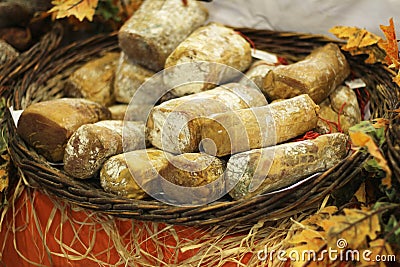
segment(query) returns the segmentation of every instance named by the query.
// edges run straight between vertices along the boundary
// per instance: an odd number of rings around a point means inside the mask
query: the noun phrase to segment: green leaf
[[[113,2],[113,0],[100,0],[97,7],[96,12],[96,14],[101,16],[106,20],[112,19],[115,21],[119,21],[122,19],[118,16],[119,12],[119,8]]]
[[[369,121],[361,121],[361,122],[349,128],[349,131],[354,132],[362,132],[371,136],[374,140],[380,147],[385,141],[385,128],[383,127],[379,128],[375,128],[371,122]]]

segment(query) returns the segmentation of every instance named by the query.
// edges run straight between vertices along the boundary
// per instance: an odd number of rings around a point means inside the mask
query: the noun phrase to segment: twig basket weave
[[[53,166],[26,145],[16,133],[16,127],[8,111],[6,119],[9,138],[9,151],[15,165],[27,184],[82,207],[120,217],[134,218],[142,220],[159,221],[173,224],[202,225],[219,224],[224,225],[251,224],[259,220],[271,221],[290,216],[305,210],[316,209],[326,197],[361,176],[363,170],[362,166],[369,156],[358,152],[350,155],[335,167],[287,190],[270,195],[262,195],[246,200],[233,201],[225,198],[201,207],[179,207],[171,206],[155,200],[134,200],[120,197],[103,191],[98,181],[82,181],[73,179],[67,175],[58,166]],[[2,94],[8,98],[8,105],[21,110],[32,103],[63,96],[62,85],[71,72],[87,61],[107,51],[118,51],[118,42],[116,34],[96,36],[61,48],[62,30],[58,25],[53,30],[31,49],[12,62],[0,68],[0,87]],[[370,96],[372,117],[382,117],[389,118],[394,115],[389,111],[398,108],[399,89],[392,81],[393,74],[382,65],[365,65],[362,57],[353,57],[346,54],[352,69],[352,75],[363,79]],[[297,61],[317,47],[334,41],[326,37],[306,34],[247,29],[237,29],[255,43],[256,48],[278,54],[290,61]],[[388,132],[388,154],[395,173],[399,180],[399,146],[400,128],[393,124]]]

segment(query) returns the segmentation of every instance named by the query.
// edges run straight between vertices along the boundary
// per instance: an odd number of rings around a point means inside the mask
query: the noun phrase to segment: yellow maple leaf
[[[381,39],[380,37],[367,31],[367,30],[355,27],[341,26],[336,26],[332,28],[329,31],[339,38],[348,40],[347,44],[344,47],[346,51],[359,48],[370,46],[374,44],[377,44]]]
[[[287,242],[295,247],[289,248],[286,252],[286,257],[290,259],[291,262],[291,266],[295,267],[302,266],[309,262],[312,264],[307,266],[313,266],[318,258],[318,254],[321,249],[327,244],[321,232],[308,228],[293,236],[293,237]]]
[[[394,262],[395,260],[393,252],[388,242],[387,241],[386,243],[384,239],[377,239],[370,242],[369,241],[369,246],[367,249],[363,249],[360,253],[363,257],[360,257],[360,265],[363,266],[382,266],[382,267],[386,266],[385,261],[390,262]]]
[[[51,3],[55,6],[47,12],[53,13],[56,19],[72,16],[75,16],[79,21],[83,21],[86,17],[91,22],[95,13],[96,8],[98,4],[98,0],[55,0]]]
[[[336,26],[328,30],[337,37],[341,39],[347,40],[346,44],[342,46],[342,50],[350,52],[351,56],[352,55],[368,54],[368,58],[364,62],[371,64],[383,61],[386,54],[378,47],[378,43],[382,41],[380,37],[367,31],[367,30],[355,27],[341,26]]]
[[[295,233],[287,242],[290,247],[285,250],[287,258],[291,259],[291,266],[339,266],[343,258],[350,263],[354,260],[360,260],[363,251],[368,249],[372,252],[366,255],[371,255],[379,254],[378,247],[387,246],[376,238],[381,230],[379,219],[379,215],[381,211],[372,210],[368,208],[356,209],[343,209],[342,214],[336,214],[337,208],[333,206],[329,206],[296,224]],[[295,261],[292,260],[295,256]],[[375,241],[369,242],[371,240]]]
[[[354,209],[344,209],[344,215],[335,215],[328,219],[321,222],[320,226],[324,229],[327,234],[326,236],[328,247],[333,248],[338,248],[343,249],[347,248],[358,249],[366,246],[367,238],[368,235],[372,240],[376,239],[377,235],[380,231],[380,226],[378,214],[375,213],[366,209],[362,210]],[[339,244],[339,240],[345,241],[345,244]]]
[[[385,171],[386,175],[386,177],[382,180],[382,184],[387,185],[385,186],[391,187],[391,169],[390,169],[386,160],[382,154],[379,148],[371,136],[365,133],[360,131],[355,131],[357,132],[350,131],[349,134],[353,145],[360,147],[365,147],[367,148],[369,153],[374,157],[380,167]]]

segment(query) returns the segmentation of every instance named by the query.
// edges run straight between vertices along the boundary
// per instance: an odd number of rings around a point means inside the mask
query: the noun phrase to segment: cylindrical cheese
[[[307,94],[318,104],[322,102],[333,90],[345,80],[350,73],[350,68],[345,56],[341,53],[340,48],[336,45],[331,43],[316,49],[309,55],[305,59],[289,65],[282,65],[277,67],[269,73],[264,80],[263,91],[271,100],[290,98],[302,94]]]
[[[230,82],[238,75],[249,67],[252,61],[251,54],[251,48],[248,42],[240,35],[233,30],[218,23],[211,23],[196,30],[175,49],[167,59],[165,65],[164,82],[168,85],[177,85],[183,78],[194,82],[171,90],[174,95],[179,96],[200,92],[214,87],[219,84]],[[180,66],[184,63],[192,63],[189,65]]]
[[[100,120],[110,119],[111,115],[110,111],[100,104],[84,99],[63,98],[59,99],[41,102],[33,104],[24,110],[18,122],[17,132],[24,140],[29,145],[33,147],[36,151],[44,156],[48,160],[54,162],[62,161],[64,154],[66,144],[71,135],[83,124],[94,123]]]
[[[341,161],[347,155],[347,135],[339,133],[334,133],[320,136],[313,140],[308,140],[281,144],[276,146],[252,150],[236,154],[229,159],[225,176],[227,189],[230,195],[235,199],[248,198],[259,194],[268,192],[288,186],[298,181],[307,176],[317,172],[325,171]]]
[[[115,76],[114,87],[115,99],[119,102],[129,104],[139,87],[148,79],[156,73],[143,67],[135,63],[126,56],[125,53],[121,52],[120,60],[119,61]]]
[[[124,120],[125,114],[128,108],[128,105],[126,104],[119,104],[108,107],[109,111],[110,109],[111,115],[112,120]]]
[[[247,84],[249,84],[249,82],[253,82],[260,90],[263,86],[264,80],[266,76],[270,71],[276,67],[276,66],[266,61],[262,60],[258,60],[252,64],[248,71],[246,71],[245,75],[240,81],[240,83]]]
[[[318,122],[318,131],[325,133],[330,132],[337,132],[340,130],[344,132],[344,133],[348,133],[349,128],[354,125],[361,121],[361,111],[359,107],[357,97],[353,90],[346,86],[340,86],[334,90],[330,96],[324,101],[320,104],[320,108],[319,115],[320,119]]]
[[[145,192],[160,192],[160,186],[158,176],[158,172],[168,164],[167,153],[153,148],[143,150],[138,150],[116,155],[109,158],[104,164],[100,172],[100,179],[101,185],[105,191],[121,196],[137,199],[141,199],[149,195]]]
[[[170,203],[173,203],[185,205],[197,205],[207,203],[222,197],[225,193],[225,183],[223,175],[225,168],[225,163],[221,160],[215,157],[202,153],[187,153],[175,156],[174,156],[169,159],[168,165],[161,169],[159,173],[161,177],[165,179],[161,183],[165,199]]]
[[[122,50],[135,62],[145,67],[155,71],[160,71],[164,66],[166,59],[175,48],[193,31],[202,25],[208,17],[208,12],[199,1],[191,0],[186,0],[187,5],[180,0],[146,0],[130,19],[128,19],[119,31],[119,43]]]
[[[90,61],[78,69],[70,75],[65,86],[65,95],[72,97],[78,97],[85,98],[104,105],[107,106],[111,105],[115,101],[113,85],[117,65],[119,56],[119,53],[108,53],[104,56]]]
[[[105,160],[111,156],[127,151],[144,149],[146,144],[145,135],[145,127],[143,123],[130,121],[109,120],[98,122],[94,124],[89,124],[83,125],[72,135],[67,144],[64,157],[64,170],[70,175],[76,178],[83,179],[91,178],[97,174]],[[124,143],[122,137],[124,130]]]
[[[257,89],[234,83],[222,86],[211,90],[167,101],[153,108],[147,121],[147,125],[149,133],[149,139],[153,146],[166,151],[177,154],[182,153],[199,151],[200,135],[200,130],[203,118],[211,114],[246,108],[266,105],[266,100],[262,93]]]
[[[274,102],[266,106],[235,110],[211,115],[202,121],[201,130],[202,147],[204,152],[214,155],[223,156],[258,148],[274,145],[288,140],[306,132],[316,127],[318,119],[317,111],[318,107],[308,95],[301,95],[290,99]]]

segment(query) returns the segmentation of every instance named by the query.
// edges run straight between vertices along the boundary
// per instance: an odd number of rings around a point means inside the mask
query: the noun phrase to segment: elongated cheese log
[[[182,66],[165,72],[164,80],[167,85],[174,84],[181,80],[183,76],[192,75],[195,81],[200,81],[170,90],[174,95],[179,96],[200,92],[215,87],[215,84],[223,84],[229,82],[242,71],[245,71],[250,65],[252,60],[251,55],[251,48],[248,42],[240,35],[233,30],[218,23],[211,23],[196,30],[175,49],[167,59],[165,65],[165,69],[184,63],[194,63],[187,70]],[[204,64],[204,62],[211,62],[215,64]],[[233,67],[234,70],[226,67]],[[185,71],[190,73],[185,75]]]
[[[281,144],[276,146],[252,150],[237,154],[232,156],[228,162],[225,176],[227,189],[230,195],[235,199],[248,198],[256,195],[285,187],[290,185],[313,173],[324,171],[332,167],[343,159],[347,153],[347,135],[339,133],[334,133],[320,136],[313,140],[308,140]]]
[[[268,62],[263,60],[259,60],[255,62],[254,62],[249,69],[245,74],[245,78],[244,76],[240,81],[240,83],[247,84],[250,82],[252,82],[260,89],[260,91],[263,86],[264,80],[267,74],[277,66],[273,65],[270,65],[272,64]]]
[[[125,54],[126,53],[121,52],[121,54],[115,76],[114,86],[114,90],[115,96],[116,101],[123,103],[130,103],[138,88],[148,79],[155,74],[153,71],[146,69],[135,63],[130,60]]]
[[[175,48],[192,32],[203,24],[208,17],[208,12],[200,2],[193,0],[188,0],[186,5],[180,0],[146,0],[130,19],[127,20],[120,30],[118,36],[121,49],[135,62],[145,67],[155,71],[160,71],[164,66],[166,59]]]
[[[225,183],[223,175],[225,168],[225,163],[221,160],[215,157],[202,153],[187,153],[171,157],[167,166],[161,169],[159,173],[167,182],[163,181],[161,184],[165,197],[168,201],[189,204],[197,204],[207,202],[207,200],[213,200],[225,194]]]
[[[141,199],[146,197],[148,192],[159,192],[160,188],[158,176],[158,172],[168,164],[167,153],[163,151],[152,148],[144,150],[138,150],[116,155],[109,158],[104,164],[100,172],[100,179],[101,185],[105,191],[121,196],[137,199]]]
[[[59,99],[41,102],[33,104],[24,110],[18,122],[17,132],[24,140],[29,145],[33,147],[36,151],[44,156],[48,160],[54,162],[62,161],[66,145],[68,140],[75,130],[77,130],[81,125],[89,123],[94,123],[100,120],[110,119],[111,115],[110,111],[100,104],[84,99],[63,98]]]
[[[194,152],[199,151],[199,144],[201,140],[200,130],[203,117],[216,113],[239,109],[266,105],[266,100],[262,93],[257,89],[234,83],[222,86],[211,90],[167,101],[153,108],[147,122],[147,126],[149,133],[149,139],[153,146],[169,152],[178,154],[188,152]]]
[[[345,133],[348,133],[349,128],[354,125],[361,121],[361,111],[359,107],[357,97],[353,90],[346,86],[340,86],[334,90],[330,96],[324,101],[320,105],[319,118],[317,131],[325,133],[330,132],[337,132],[341,130]],[[338,129],[339,124],[341,129]],[[340,124],[338,123],[340,118]]]
[[[119,104],[108,107],[109,111],[110,109],[112,120],[124,120],[125,114],[128,108],[128,105],[126,104]]]
[[[345,56],[341,53],[340,48],[336,45],[331,43],[316,49],[309,55],[305,59],[290,65],[284,65],[276,67],[273,71],[269,72],[264,81],[263,91],[271,100],[290,98],[302,94],[307,94],[318,104],[322,102],[333,90],[345,80],[350,73],[350,68]]]
[[[130,121],[108,120],[98,122],[94,124],[88,124],[80,126],[69,140],[66,147],[64,157],[64,170],[70,175],[76,178],[83,179],[91,178],[96,175],[105,161],[111,156],[122,153],[123,150],[128,151],[136,150],[145,148],[145,127],[143,123]],[[124,145],[122,141],[123,132],[124,130]]]
[[[202,145],[204,152],[214,155],[221,156],[242,152],[247,150],[269,146],[286,141],[317,127],[318,117],[317,113],[318,107],[308,95],[301,95],[290,99],[274,102],[266,106],[230,111],[222,113],[213,114],[202,121],[201,132]]]
[[[104,105],[107,106],[111,105],[115,100],[113,86],[116,68],[118,63],[119,53],[107,53],[105,56],[88,62],[73,73],[68,79],[64,89],[67,96],[72,97],[85,98]]]

